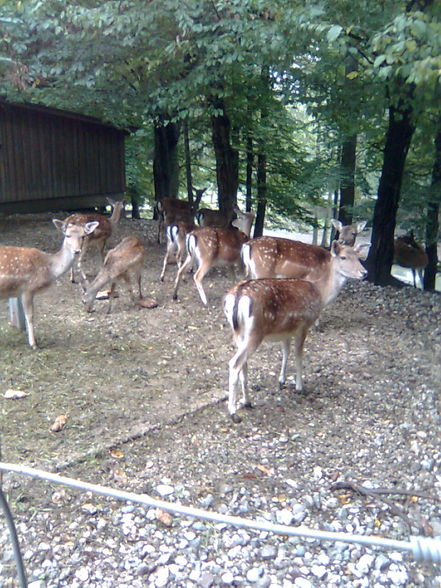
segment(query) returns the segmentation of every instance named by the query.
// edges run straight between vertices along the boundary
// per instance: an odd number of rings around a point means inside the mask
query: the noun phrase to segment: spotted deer
[[[197,270],[194,274],[194,281],[202,301],[205,306],[207,305],[207,298],[202,285],[202,280],[213,265],[220,263],[228,264],[234,268],[234,265],[240,263],[240,254],[242,245],[248,240],[248,236],[240,230],[233,228],[202,227],[189,233],[186,240],[187,254],[185,261],[178,270],[174,286],[173,299],[177,299],[179,286],[181,278],[184,272],[192,267],[197,266]]]
[[[22,302],[26,326],[28,343],[31,348],[36,349],[37,344],[34,332],[33,319],[33,303],[35,295],[51,286],[58,278],[70,269],[74,262],[75,257],[80,254],[84,239],[91,235],[99,225],[98,221],[93,221],[80,225],[70,224],[54,218],[53,223],[64,235],[63,243],[59,251],[55,253],[47,253],[35,248],[8,246],[0,246],[0,297],[4,298],[13,297],[20,297]]]
[[[182,222],[178,224],[173,224],[166,227],[167,243],[166,253],[164,257],[162,271],[160,277],[160,281],[164,281],[167,266],[173,258],[175,258],[179,269],[183,263],[186,252],[186,238],[189,233],[196,228],[193,222],[188,222],[186,223]]]
[[[405,268],[410,268],[412,271],[414,288],[416,285],[416,274],[418,274],[422,288],[423,286],[423,270],[428,263],[428,257],[423,247],[416,242],[413,232],[409,234],[395,239],[394,244],[394,263]]]
[[[252,212],[242,212],[238,206],[235,206],[233,209],[237,216],[238,217],[231,222],[232,226],[240,230],[250,237],[251,234],[251,229],[256,215]]]
[[[330,252],[323,249],[324,255],[312,245],[308,258],[303,257],[309,249],[297,248],[285,249],[285,256],[290,252],[290,259],[284,258],[280,249],[278,254],[272,249],[266,248],[266,252],[253,266],[259,275],[264,277],[240,282],[231,288],[224,298],[224,312],[231,327],[237,350],[229,363],[229,388],[228,407],[229,413],[236,423],[240,420],[237,414],[237,388],[240,381],[242,392],[242,406],[249,406],[248,379],[248,360],[265,339],[282,342],[282,363],[278,385],[283,386],[286,379],[286,370],[292,337],[295,341],[296,390],[301,391],[303,387],[303,357],[304,343],[309,329],[317,321],[324,306],[336,297],[348,278],[363,279],[367,274],[353,249],[333,241]],[[287,274],[289,269],[305,279],[279,277],[282,273]],[[277,273],[278,278],[265,277],[270,273]],[[254,253],[251,246],[251,258]]]
[[[353,247],[355,245],[356,237],[362,232],[366,225],[368,221],[361,221],[349,225],[345,225],[340,221],[332,218],[332,223],[335,229],[338,233],[338,240],[341,244],[348,245]]]
[[[83,225],[89,222],[94,221],[99,222],[96,230],[85,238],[81,252],[78,258],[78,269],[82,281],[86,279],[82,264],[86,252],[91,245],[98,249],[102,262],[104,261],[105,253],[105,247],[121,217],[125,205],[125,201],[118,201],[108,198],[106,199],[113,208],[112,213],[110,217],[93,213],[75,213],[69,216],[65,219],[65,223],[69,224]],[[74,266],[72,264],[71,273],[71,281],[75,283]]]
[[[347,278],[354,277],[354,272],[356,268],[360,277],[365,277],[366,271],[358,258],[362,248],[355,248],[333,241],[330,252],[321,247],[280,237],[264,237],[253,238],[243,245],[241,254],[247,276],[254,278],[293,278],[302,279],[313,282],[319,289],[325,305],[334,300]]]
[[[196,213],[205,189],[195,190],[196,195],[194,201],[192,202],[170,197],[165,197],[159,200],[156,204],[156,210],[158,217],[158,232],[157,239],[158,243],[161,243],[161,239],[167,226],[174,224],[189,224],[194,223],[194,217]]]
[[[146,251],[144,246],[140,239],[135,236],[127,236],[114,248],[108,251],[103,264],[94,280],[89,284],[86,280],[83,284],[84,291],[83,302],[86,306],[88,313],[93,310],[94,301],[98,292],[110,283],[111,287],[109,295],[109,302],[107,313],[111,313],[112,301],[114,296],[116,283],[122,280],[128,285],[130,294],[132,301],[136,301],[136,297],[133,291],[131,275],[135,278],[138,286],[139,299],[142,299],[141,277],[141,273],[145,260]]]

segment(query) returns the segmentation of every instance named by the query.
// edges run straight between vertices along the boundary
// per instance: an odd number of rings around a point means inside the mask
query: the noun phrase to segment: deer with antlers
[[[106,199],[113,208],[110,218],[100,214],[90,213],[75,213],[67,217],[64,222],[67,224],[74,224],[82,226],[92,221],[99,222],[95,231],[86,236],[84,240],[82,249],[78,259],[78,270],[83,281],[87,279],[82,266],[83,259],[89,247],[92,246],[97,247],[103,263],[105,256],[105,247],[121,217],[125,205],[125,201],[118,201],[108,198]],[[71,281],[75,283],[74,266],[72,264],[71,273]]]
[[[237,388],[240,381],[242,392],[242,406],[250,406],[248,387],[248,360],[265,339],[282,342],[282,363],[279,379],[280,387],[285,384],[287,363],[292,337],[295,342],[296,390],[303,390],[303,357],[304,343],[309,329],[317,321],[324,306],[336,297],[348,278],[362,279],[368,274],[361,264],[354,249],[334,241],[329,252],[316,246],[297,247],[286,243],[284,249],[271,247],[264,240],[265,252],[261,245],[260,257],[253,249],[257,239],[243,245],[246,250],[245,256],[253,270],[261,278],[240,282],[231,288],[224,299],[224,312],[232,329],[237,351],[229,363],[229,387],[228,410],[234,422],[241,421],[237,414]],[[299,276],[287,279],[287,273]],[[267,275],[277,275],[276,279]]]
[[[48,288],[62,275],[70,269],[76,256],[81,253],[83,242],[99,225],[98,221],[87,222],[83,225],[68,224],[60,220],[54,219],[53,223],[65,236],[60,250],[55,253],[47,253],[35,248],[7,246],[0,246],[0,297],[4,298],[13,297],[21,297],[25,318],[28,342],[31,348],[37,348],[33,324],[33,302],[35,294]]]
[[[83,284],[84,293],[83,298],[83,302],[86,306],[88,312],[92,312],[94,301],[98,292],[110,283],[111,287],[109,295],[109,303],[107,313],[111,313],[112,302],[115,292],[116,282],[123,280],[128,286],[132,301],[136,301],[136,297],[133,291],[131,275],[135,278],[138,288],[139,300],[142,300],[141,273],[145,260],[146,251],[144,246],[140,239],[135,236],[127,236],[114,248],[108,251],[103,264],[94,280],[89,284],[86,280]]]

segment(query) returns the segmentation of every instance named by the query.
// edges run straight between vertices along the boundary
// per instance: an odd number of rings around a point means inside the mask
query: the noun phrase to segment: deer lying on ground
[[[338,233],[338,241],[343,244],[348,245],[354,247],[357,235],[362,232],[366,225],[367,221],[361,221],[348,225],[343,225],[341,221],[332,218],[332,223],[335,229]]]
[[[119,221],[125,205],[125,201],[117,201],[107,198],[107,200],[113,208],[111,217],[107,217],[103,215],[92,213],[75,213],[67,217],[64,222],[68,224],[84,225],[89,222],[96,221],[99,223],[96,230],[84,239],[83,246],[78,261],[78,269],[82,280],[87,279],[82,267],[83,257],[87,250],[91,245],[96,247],[100,254],[103,263],[105,255],[104,252],[106,245]],[[74,266],[71,267],[71,281],[75,283]]]
[[[187,254],[186,260],[179,269],[176,277],[173,294],[173,299],[177,299],[179,286],[182,274],[191,267],[197,264],[197,269],[194,275],[194,282],[204,305],[207,305],[207,299],[201,282],[211,267],[217,263],[225,263],[233,266],[240,262],[240,254],[242,245],[248,240],[248,236],[238,229],[232,228],[202,227],[189,233],[186,240]]]
[[[361,278],[366,275],[366,271],[361,264],[358,257],[361,250],[334,241],[329,251],[321,247],[284,238],[264,236],[252,239],[243,245],[241,254],[247,276],[254,278],[293,278],[302,279],[313,282],[319,290],[325,305],[334,300],[347,277],[354,277],[354,268],[358,269]]]
[[[353,249],[333,241],[330,252],[323,249],[324,256],[313,248],[307,258],[309,263],[316,266],[308,269],[302,259],[306,249],[291,249],[291,257],[286,266],[281,256],[275,264],[268,249],[262,263],[268,264],[268,271],[264,272],[261,266],[256,268],[259,274],[269,274],[278,266],[279,276],[281,268],[300,268],[303,264],[303,273],[308,279],[282,278],[264,278],[239,282],[229,290],[224,300],[224,312],[232,329],[237,351],[229,363],[229,389],[228,410],[234,422],[241,421],[237,414],[237,388],[240,380],[242,392],[242,406],[250,406],[248,390],[248,360],[258,348],[263,340],[282,341],[282,363],[278,385],[283,386],[286,380],[286,369],[291,340],[295,338],[296,390],[301,391],[303,387],[302,372],[304,343],[309,329],[318,319],[322,308],[338,295],[347,278],[363,279],[367,273],[359,261]],[[297,259],[293,260],[295,250]]]
[[[145,248],[140,239],[134,236],[127,236],[117,246],[109,251],[106,256],[103,265],[95,278],[90,285],[86,280],[83,285],[84,290],[83,301],[88,312],[92,311],[95,298],[98,292],[104,288],[107,284],[111,283],[111,287],[109,295],[109,303],[107,313],[111,313],[112,299],[114,297],[116,282],[121,280],[125,281],[128,286],[132,301],[136,300],[132,287],[131,274],[135,277],[138,287],[139,299],[142,299],[141,278],[142,267],[143,267],[146,253]]]
[[[84,241],[99,225],[98,221],[89,222],[82,225],[67,224],[60,220],[54,219],[53,223],[65,236],[60,250],[56,253],[47,253],[35,248],[7,246],[0,246],[0,294],[1,298],[14,297],[21,297],[25,318],[28,342],[31,348],[35,349],[37,345],[34,333],[33,320],[33,301],[35,294],[51,286],[57,278],[69,270],[74,262],[75,256],[80,253]]]
[[[428,257],[423,247],[416,242],[412,231],[409,235],[398,237],[394,242],[394,263],[401,266],[412,270],[414,288],[416,286],[416,273],[419,277],[422,288],[423,286],[423,270],[428,263]]]

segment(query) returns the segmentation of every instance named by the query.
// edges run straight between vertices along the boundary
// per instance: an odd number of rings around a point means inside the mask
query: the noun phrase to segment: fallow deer
[[[327,261],[329,268],[325,271],[325,261],[319,263],[323,275],[312,282],[308,279],[280,278],[263,278],[255,280],[242,281],[231,288],[224,299],[224,312],[232,329],[237,351],[229,363],[229,390],[228,411],[235,422],[240,420],[236,414],[237,408],[237,387],[240,380],[242,391],[242,404],[249,407],[248,382],[248,360],[258,348],[263,340],[282,341],[282,363],[278,385],[283,386],[286,379],[286,369],[291,340],[295,338],[296,390],[300,391],[303,387],[302,370],[304,342],[309,329],[317,321],[323,307],[338,295],[347,278],[363,279],[367,273],[361,265],[353,249],[334,241],[331,247],[331,253],[324,250],[335,262]],[[303,272],[311,278],[311,273]],[[311,254],[309,260],[315,259]]]
[[[242,212],[238,206],[234,206],[234,211],[238,217],[231,222],[232,226],[240,230],[250,237],[251,234],[251,229],[256,215],[252,212]]]
[[[363,278],[367,272],[360,262],[358,255],[361,251],[334,241],[329,251],[321,247],[280,237],[264,237],[253,238],[243,245],[241,254],[247,276],[254,278],[293,278],[302,279],[313,282],[319,290],[325,306],[335,299],[341,287],[348,277],[354,277]]]
[[[361,221],[348,225],[343,225],[341,221],[332,218],[332,223],[335,229],[338,233],[338,240],[341,244],[348,245],[352,247],[355,245],[356,238],[358,234],[362,232],[366,225],[367,221]]]
[[[95,221],[99,223],[95,231],[89,235],[84,239],[83,246],[78,261],[78,269],[82,280],[87,279],[82,267],[83,259],[87,250],[91,245],[96,247],[100,254],[102,263],[106,254],[104,252],[106,245],[119,221],[125,206],[125,202],[106,198],[113,208],[111,216],[107,217],[103,215],[92,213],[75,213],[69,216],[65,219],[65,223],[69,224],[83,225],[89,222]],[[72,265],[71,272],[71,281],[75,283],[74,269],[74,265]]]
[[[104,288],[107,284],[111,283],[111,287],[109,295],[109,303],[107,313],[111,312],[112,299],[114,295],[116,283],[121,280],[125,281],[129,288],[130,295],[133,301],[137,300],[132,287],[131,274],[135,277],[138,287],[139,299],[142,299],[141,278],[141,272],[144,264],[146,252],[143,244],[140,239],[134,236],[129,236],[124,238],[117,246],[109,251],[106,256],[103,264],[94,280],[90,284],[86,281],[83,286],[85,290],[83,297],[83,302],[86,306],[87,311],[92,312],[94,301],[98,292]]]
[[[35,294],[51,286],[55,280],[69,270],[74,262],[75,257],[82,250],[83,240],[93,232],[99,225],[98,221],[87,222],[83,225],[67,224],[61,220],[53,219],[53,223],[64,235],[62,246],[58,252],[51,254],[35,248],[8,246],[0,246],[0,297],[4,298],[13,297],[20,297],[22,302],[24,312],[28,342],[31,348],[35,349],[37,345],[34,333],[33,320],[33,301]]]
[[[189,233],[186,240],[187,252],[187,256],[185,261],[179,269],[176,277],[173,294],[173,299],[177,299],[180,280],[183,273],[188,269],[196,264],[197,269],[194,275],[194,281],[202,301],[204,305],[208,305],[206,295],[202,286],[202,280],[209,270],[214,264],[219,262],[228,264],[232,266],[240,262],[240,253],[242,245],[248,240],[248,236],[244,233],[234,228],[202,227]]]
[[[230,226],[232,216],[223,213],[223,211],[206,208],[202,208],[197,211],[195,216],[198,223],[201,227],[211,227],[226,228]]]
[[[419,277],[422,288],[423,286],[423,270],[428,263],[428,257],[423,247],[416,242],[413,232],[408,235],[396,238],[394,242],[394,263],[401,266],[412,270],[414,288],[416,285],[416,273]]]
[[[194,216],[198,208],[202,196],[206,189],[195,190],[196,194],[195,198],[193,202],[186,201],[170,197],[164,197],[156,203],[156,210],[158,217],[158,232],[157,239],[158,243],[161,243],[161,237],[164,232],[164,228],[173,224],[177,224],[181,223],[188,224],[194,222]]]
[[[173,224],[166,227],[167,243],[166,253],[165,253],[162,270],[160,277],[160,281],[164,281],[167,266],[174,257],[176,260],[178,269],[180,268],[183,262],[186,251],[186,238],[189,233],[196,228],[193,222],[185,223],[181,223],[177,224]]]

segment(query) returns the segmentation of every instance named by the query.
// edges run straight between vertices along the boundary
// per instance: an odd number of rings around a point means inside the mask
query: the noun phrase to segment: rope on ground
[[[0,462],[0,470],[9,471],[85,491],[95,493],[123,501],[129,501],[191,517],[199,518],[217,523],[222,523],[233,526],[269,532],[280,535],[297,536],[326,541],[337,541],[347,543],[356,543],[367,546],[411,552],[415,560],[426,563],[441,564],[441,540],[425,537],[410,537],[409,541],[394,540],[375,536],[368,536],[345,533],[330,532],[311,529],[301,526],[295,527],[248,519],[206,511],[201,509],[156,499],[145,494],[139,494],[113,489],[103,486],[80,481],[22,465]]]

